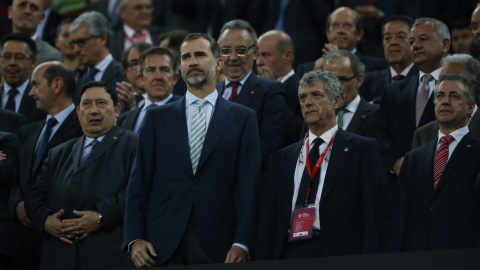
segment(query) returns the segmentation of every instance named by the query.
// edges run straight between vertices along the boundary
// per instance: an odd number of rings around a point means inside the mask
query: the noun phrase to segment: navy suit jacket
[[[286,124],[284,125],[286,137],[286,141],[285,146],[293,143],[298,141],[301,137],[304,121],[301,110],[300,103],[298,96],[298,93],[300,77],[296,74],[294,74],[283,83],[286,89],[286,96],[285,96],[287,108],[286,115]]]
[[[373,100],[377,104],[381,103],[381,97],[387,85],[391,84],[391,76],[390,67],[385,69],[368,72],[365,73],[365,78],[363,83],[359,90],[359,94],[369,102]],[[414,65],[410,70],[407,75],[407,77],[419,75],[419,71]]]
[[[244,106],[229,102],[219,96],[216,102],[201,153],[196,174],[193,174],[187,130],[185,96],[176,102],[153,108],[147,112],[139,137],[139,144],[136,158],[127,191],[124,250],[128,249],[128,244],[134,240],[141,239],[151,242],[158,256],[154,258],[158,265],[162,264],[170,258],[182,240],[190,215],[195,214],[201,245],[212,262],[224,262],[227,254],[233,243],[240,243],[252,249],[254,245],[257,207],[257,194],[260,175],[260,150],[257,125],[254,112]]]
[[[142,107],[126,112],[120,115],[118,119],[117,124],[123,128],[124,129],[132,131],[136,131],[134,130],[136,123],[137,119],[143,106]],[[180,96],[174,94],[173,96],[166,104],[176,101],[181,98],[180,97]]]
[[[359,135],[369,137],[374,137],[373,129],[377,121],[378,116],[378,112],[379,106],[377,105],[371,104],[361,98],[358,108],[354,114],[352,119],[346,129],[346,131]]]
[[[363,254],[381,252],[381,184],[382,180],[380,153],[377,142],[373,139],[362,137],[339,129],[334,140],[321,196],[319,209],[322,244],[325,256]],[[287,239],[287,233],[290,225],[292,201],[294,190],[294,173],[303,142],[299,141],[277,152],[270,158],[262,184],[256,254],[256,259],[279,259]]]
[[[265,166],[269,156],[284,146],[285,137],[284,132],[284,116],[286,112],[285,99],[285,88],[283,84],[272,80],[259,77],[252,72],[244,84],[240,93],[237,97],[235,103],[241,104],[254,110],[256,115],[260,137],[262,160],[262,168]],[[225,81],[217,83],[216,87],[221,97],[225,89]]]
[[[0,109],[0,131],[6,132],[17,133],[22,125],[25,123],[26,119],[25,115],[13,112],[12,111],[1,108]]]
[[[434,156],[436,151],[437,141],[433,141],[424,146],[407,153],[404,159],[398,182],[399,188],[396,204],[392,213],[391,235],[387,251],[407,251],[470,248],[479,246],[480,213],[480,139],[468,132],[458,144],[451,156],[435,189],[433,187]]]
[[[46,117],[46,113],[43,111],[37,109],[35,99],[34,99],[28,95],[32,87],[31,83],[28,83],[28,84],[22,97],[18,111],[18,113],[25,115],[26,119],[25,123],[29,123],[40,120],[44,119]],[[0,103],[1,101],[2,95],[4,91],[4,83],[0,88]],[[15,105],[18,106],[18,104]]]

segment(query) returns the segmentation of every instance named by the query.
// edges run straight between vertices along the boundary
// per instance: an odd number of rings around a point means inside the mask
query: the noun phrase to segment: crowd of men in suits
[[[80,65],[84,66],[84,73],[74,73],[61,54],[37,36],[36,30],[43,17],[42,0],[14,0],[9,10],[13,32],[0,38],[0,66],[3,80],[0,91],[0,269],[110,269],[297,258],[476,247],[480,246],[480,117],[477,112],[480,98],[480,62],[467,54],[448,55],[451,43],[449,29],[441,20],[425,17],[392,16],[384,21],[381,30],[384,59],[362,54],[356,49],[365,34],[360,15],[367,11],[340,6],[325,17],[325,41],[319,57],[294,68],[296,41],[285,30],[266,30],[260,37],[248,20],[232,19],[218,28],[218,40],[204,33],[192,33],[183,38],[177,51],[157,46],[157,29],[151,26],[152,4],[149,0],[120,0],[118,10],[124,26],[112,30],[111,19],[96,11],[88,11],[59,27]],[[480,48],[480,6],[471,15],[471,30]],[[185,89],[182,95],[173,94],[180,81]]]

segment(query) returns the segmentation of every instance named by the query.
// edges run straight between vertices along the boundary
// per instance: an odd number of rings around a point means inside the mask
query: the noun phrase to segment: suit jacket
[[[176,102],[153,108],[147,112],[140,134],[137,156],[127,190],[127,204],[125,220],[125,238],[122,249],[127,249],[129,243],[140,238],[151,242],[158,256],[154,258],[158,266],[170,258],[182,240],[190,215],[195,214],[201,245],[212,262],[224,262],[226,255],[233,243],[239,243],[254,248],[258,185],[260,176],[260,150],[257,126],[254,112],[240,105],[229,102],[219,96],[210,122],[195,176],[192,168],[186,122],[185,96]]]
[[[48,17],[44,18],[44,20],[47,20],[46,23],[42,37],[43,40],[47,42],[53,47],[55,48],[55,39],[57,31],[57,29],[61,22],[65,17],[64,17],[56,12],[55,10],[51,9],[51,10]]]
[[[412,145],[412,149],[418,148],[436,139],[438,135],[439,128],[439,124],[437,120],[435,120],[417,129],[414,133]],[[476,137],[480,137],[480,113],[475,113],[472,118],[468,126],[470,132]]]
[[[8,201],[11,191],[12,184],[14,179],[17,175],[18,159],[18,151],[20,144],[16,135],[6,132],[0,132],[0,151],[7,155],[7,159],[0,162],[0,254],[6,256],[14,256],[15,252],[16,243],[18,240],[13,237],[13,226],[11,216],[8,209]]]
[[[101,78],[101,81],[104,81],[115,87],[116,82],[126,81],[125,80],[122,64],[114,59],[113,59],[107,67],[104,73]],[[80,97],[81,89],[86,82],[88,74],[88,72],[85,72],[78,80],[76,92],[75,91],[73,102],[74,100],[75,105],[78,105],[80,101]]]
[[[124,48],[125,38],[123,27],[114,32],[113,38],[111,43],[110,46],[110,51],[112,55],[116,60],[120,62],[121,61],[122,53],[129,48]],[[152,43],[155,47],[159,45],[158,35],[166,31],[166,28],[152,27],[149,28],[149,33],[152,39]]]
[[[284,129],[285,102],[285,89],[283,84],[272,80],[259,77],[252,72],[244,84],[240,93],[237,97],[235,103],[241,104],[254,110],[256,114],[260,138],[261,148],[262,168],[265,166],[269,156],[282,147],[285,140]],[[221,97],[225,89],[225,82],[219,82],[216,87]]]
[[[79,242],[75,242],[71,245],[65,243],[56,238],[44,233],[42,241],[41,269],[104,269],[133,267],[130,257],[119,249],[123,238],[123,225],[125,205],[126,188],[135,156],[138,139],[137,134],[114,126],[105,136],[83,163],[80,164],[85,136],[73,139],[52,149],[44,163],[41,171],[29,194],[25,203],[27,212],[36,230],[43,232],[46,218],[61,209],[65,210],[64,219],[75,218],[72,211],[76,210],[85,211],[97,211],[102,214],[106,224],[102,229]]]
[[[0,131],[6,132],[17,133],[22,125],[26,122],[26,118],[25,115],[13,112],[12,111],[1,108],[0,109]]]
[[[397,159],[404,156],[407,152],[411,150],[413,135],[416,128],[415,113],[417,89],[418,89],[418,76],[413,76],[403,80],[389,84],[383,94],[376,127],[376,136],[380,143],[385,163],[386,169],[390,169]],[[431,121],[435,120],[433,99],[434,95],[432,93],[425,108],[419,123],[420,127]]]
[[[96,11],[101,13],[112,25],[112,29],[116,30],[117,29],[121,29],[123,24],[123,22],[119,15],[117,13],[118,17],[118,21],[117,22],[114,26],[109,16],[108,11],[109,0],[101,0],[93,3],[89,3],[86,7],[86,11]],[[121,0],[117,0],[115,1],[119,1]]]
[[[26,119],[25,123],[29,123],[43,119],[46,117],[46,113],[43,111],[37,109],[35,100],[31,97],[29,95],[30,89],[31,91],[32,86],[29,82],[22,97],[18,111],[18,113],[25,115]],[[0,103],[1,101],[2,94],[4,90],[4,83],[0,88]]]
[[[41,168],[41,166],[32,172],[35,154],[35,150],[38,139],[46,121],[43,120],[28,124],[22,127],[19,132],[19,136],[21,144],[19,155],[20,164],[19,165],[19,178],[12,188],[12,193],[9,200],[9,206],[11,213],[16,213],[15,209],[18,202],[25,200],[26,196],[39,173]],[[40,165],[42,164],[48,154],[48,150],[71,139],[81,136],[83,132],[80,126],[76,112],[74,109],[68,116],[49,141],[47,148],[41,159]]]
[[[283,83],[286,89],[286,93],[285,97],[287,108],[285,115],[286,119],[284,127],[285,128],[286,140],[285,146],[289,145],[301,139],[302,130],[304,123],[299,100],[298,95],[299,84],[300,78],[297,74],[294,74]]]
[[[385,59],[374,57],[369,56],[362,54],[357,51],[355,54],[361,61],[361,62],[365,64],[365,71],[368,72],[378,70],[380,70],[388,67],[388,65]],[[313,70],[315,65],[315,61],[311,61],[313,62],[309,62],[298,65],[296,72],[299,76],[303,76],[306,73]]]
[[[368,72],[365,73],[365,78],[363,83],[359,90],[359,94],[369,102],[373,100],[377,104],[381,104],[381,97],[387,85],[391,84],[391,76],[390,67],[384,69]],[[419,75],[419,71],[414,65],[410,70],[407,75],[407,77]]]
[[[392,228],[388,251],[405,251],[470,248],[479,246],[480,210],[480,139],[468,132],[458,144],[447,163],[437,187],[433,190],[433,183],[434,159],[437,143],[433,141],[424,146],[410,152],[405,156],[399,178],[399,189],[396,206],[392,214]]]
[[[136,131],[134,130],[136,123],[137,119],[143,106],[141,107],[124,113],[120,115],[118,119],[117,124],[123,128],[124,129],[132,131]],[[180,99],[180,96],[174,94],[173,97],[165,104],[171,103]]]
[[[62,53],[55,48],[53,47],[47,42],[38,37],[38,35],[35,41],[37,49],[37,54],[36,56],[37,60],[36,64],[38,67],[38,65],[48,61],[58,61],[63,62],[63,57]]]
[[[346,131],[359,135],[369,137],[374,137],[374,134],[372,130],[377,122],[379,105],[370,104],[362,98],[361,99],[358,108],[354,114],[352,119],[346,129]]]
[[[321,196],[318,212],[320,219],[322,249],[325,256],[363,254],[381,252],[381,184],[382,180],[380,154],[378,145],[375,140],[359,136],[339,129],[334,140]],[[287,233],[290,226],[292,201],[294,190],[294,175],[297,162],[303,144],[302,140],[277,152],[271,157],[263,180],[258,227],[258,244],[256,250],[256,259],[279,259],[287,239]]]

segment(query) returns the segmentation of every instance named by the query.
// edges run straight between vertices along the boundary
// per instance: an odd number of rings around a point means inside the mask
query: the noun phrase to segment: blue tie
[[[416,102],[416,113],[415,111],[416,119],[416,126],[418,127],[421,118],[423,114],[425,108],[427,104],[429,98],[429,94],[430,90],[429,83],[432,80],[434,80],[433,76],[429,74],[425,74],[420,80],[421,84],[419,88],[418,87]]]
[[[94,139],[90,144],[85,147],[85,149],[89,146],[91,146],[89,151],[86,155],[85,154],[82,158],[80,162],[80,164],[84,164],[83,163],[91,154],[96,146],[99,142],[97,139]]]
[[[204,141],[206,133],[206,119],[205,114],[203,110],[203,106],[207,103],[207,99],[198,99],[196,102],[197,107],[193,115],[192,123],[191,127],[190,148],[190,153],[192,165],[193,173],[196,174],[196,172]]]
[[[36,152],[35,153],[34,164],[32,168],[32,175],[33,175],[39,165],[44,153],[47,148],[48,143],[50,139],[52,128],[59,122],[54,118],[52,117],[47,121],[46,126],[44,133],[40,136],[37,146]]]
[[[96,68],[90,68],[90,69],[87,75],[87,79],[86,79],[85,83],[87,83],[91,81],[95,81],[95,75],[100,71]]]

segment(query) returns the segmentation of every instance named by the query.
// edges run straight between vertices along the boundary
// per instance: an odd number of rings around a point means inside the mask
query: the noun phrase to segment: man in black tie
[[[279,151],[271,156],[264,176],[260,208],[257,237],[256,259],[300,258],[375,253],[381,251],[381,184],[382,180],[380,152],[378,144],[374,139],[362,137],[339,129],[335,122],[335,111],[342,106],[343,94],[338,78],[332,73],[321,69],[304,74],[300,82],[299,96],[303,117],[310,129],[306,138]],[[309,227],[305,225],[310,221]]]

